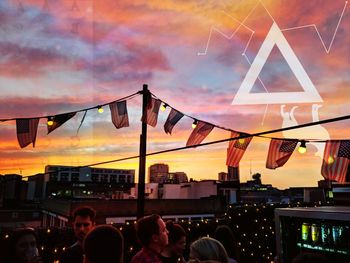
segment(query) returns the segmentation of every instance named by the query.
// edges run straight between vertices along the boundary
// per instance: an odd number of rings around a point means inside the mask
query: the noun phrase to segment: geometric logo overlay
[[[300,103],[317,102],[324,102],[304,69],[302,65],[276,23],[274,21],[261,47],[243,81],[235,97],[232,102],[233,105],[272,104]],[[296,78],[304,91],[292,92],[255,93],[250,93],[251,90],[270,54],[275,44],[278,48],[291,69]]]

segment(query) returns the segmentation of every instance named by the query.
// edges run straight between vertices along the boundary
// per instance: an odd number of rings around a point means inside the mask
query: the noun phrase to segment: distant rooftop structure
[[[240,181],[239,171],[239,167],[233,167],[227,166],[228,170],[226,174],[226,172],[222,172],[218,173],[218,180],[221,181],[231,181],[239,183]]]
[[[47,197],[82,198],[100,198],[123,199],[125,192],[129,192],[135,181],[135,170],[131,169],[121,169],[103,168],[83,167],[81,168],[73,166],[53,165],[47,165],[45,168],[45,173],[32,176],[28,178],[28,199],[43,199]]]
[[[150,183],[164,183],[169,172],[169,166],[166,164],[161,163],[157,163],[150,166],[148,170]]]
[[[188,178],[185,172],[169,172],[169,166],[166,164],[160,163],[156,163],[158,164],[154,164],[149,167],[149,175],[150,183],[169,184],[169,183],[173,184],[177,184],[181,183],[188,182]]]
[[[123,169],[103,168],[83,167],[81,168],[73,166],[51,165],[47,165],[45,168],[45,174],[49,174],[46,179],[47,181],[70,182],[92,182],[99,183],[97,182],[108,183],[134,183],[135,177],[135,169]]]

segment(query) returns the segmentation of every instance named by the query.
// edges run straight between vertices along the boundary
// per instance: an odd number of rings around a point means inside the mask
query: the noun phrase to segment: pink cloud
[[[45,72],[50,67],[54,64],[62,63],[62,58],[59,54],[48,51],[42,50],[38,48],[28,48],[8,43],[0,43],[0,55],[3,59],[0,65],[0,74],[4,76],[20,78],[21,77],[32,77],[39,76]]]
[[[1,114],[0,118],[10,118],[31,117],[42,116],[52,114],[56,114],[78,110],[92,106],[98,106],[96,105],[91,105],[91,101],[87,98],[69,97],[58,97],[50,99],[39,98],[35,97],[27,98],[17,97],[0,99],[0,108]]]

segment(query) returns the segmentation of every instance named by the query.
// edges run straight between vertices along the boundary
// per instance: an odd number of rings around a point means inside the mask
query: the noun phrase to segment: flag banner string
[[[251,134],[244,132],[240,132],[222,127],[211,123],[194,118],[173,108],[167,103],[160,99],[150,92],[144,95],[142,90],[117,100],[92,107],[62,114],[38,117],[22,118],[0,119],[0,121],[16,120],[17,128],[17,135],[19,143],[22,149],[32,142],[34,148],[35,143],[37,126],[40,118],[48,118],[48,123],[55,115],[59,120],[55,127],[48,128],[48,133],[60,126],[68,120],[78,112],[85,112],[78,129],[78,132],[85,118],[87,111],[93,109],[99,109],[103,106],[109,105],[111,110],[112,120],[116,128],[127,127],[129,124],[127,115],[126,100],[141,94],[145,96],[149,96],[147,108],[148,114],[147,118],[141,117],[141,121],[145,122],[149,125],[155,127],[157,124],[158,113],[162,102],[165,107],[170,107],[171,111],[164,126],[165,132],[171,134],[172,129],[180,119],[184,116],[191,118],[197,126],[195,126],[185,146],[146,154],[148,156],[203,146],[230,141],[234,141],[229,144],[226,164],[229,165],[233,163],[233,167],[237,167],[245,151],[253,137],[257,137],[270,138],[271,140],[266,164],[266,168],[275,169],[284,165],[288,160],[292,154],[298,142],[325,142],[328,144],[332,142],[341,143],[340,146],[335,146],[331,156],[324,154],[329,159],[323,160],[322,175],[326,178],[336,178],[337,181],[344,182],[344,175],[338,176],[337,172],[333,172],[338,169],[339,163],[344,164],[342,169],[345,170],[350,162],[350,143],[346,143],[345,139],[332,140],[328,140],[289,138],[278,138],[264,136],[268,134],[312,126],[339,121],[350,119],[350,115],[343,116],[276,129]],[[215,127],[224,130],[231,131],[231,137],[224,139],[202,143],[202,142]],[[141,157],[138,155],[129,157],[101,162],[77,167],[78,168],[93,166],[122,161]]]
[[[62,115],[67,115],[75,113],[88,111],[93,109],[97,109],[100,107],[102,107],[108,105],[112,103],[131,99],[135,97],[137,95],[139,95],[143,92],[139,91],[132,94],[122,98],[112,101],[107,103],[101,104],[87,108],[81,109],[74,111],[56,114],[46,115],[42,116],[30,117],[21,118],[23,117],[17,118],[2,118],[1,117],[0,122],[4,122],[9,121],[20,119],[35,119],[39,118],[40,119],[45,118],[49,118],[53,116]]]
[[[214,124],[194,117],[178,110],[166,102],[162,100],[152,93],[153,98],[154,97],[164,104],[164,106],[173,109],[180,114],[187,117],[192,119],[196,122],[200,121],[207,124],[219,129],[237,133],[242,133],[246,134],[246,137],[252,137],[250,136],[265,138],[269,139],[286,140],[295,140],[309,142],[317,142],[324,143],[330,140],[326,140],[315,138],[285,138],[266,136],[266,134],[275,133],[290,130],[302,128],[316,125],[328,123],[350,119],[350,115],[346,115],[338,117],[323,120],[315,122],[311,122],[283,128],[277,130],[273,132],[269,131],[265,131],[252,134],[246,132],[240,131],[235,130]],[[239,139],[244,137],[237,137],[232,139]],[[229,141],[229,139],[223,141]]]
[[[248,132],[239,131],[217,125],[194,117],[180,111],[174,108],[164,101],[160,99],[151,92],[150,93],[152,96],[161,102],[167,107],[173,109],[183,116],[190,118],[197,122],[200,121],[216,128],[232,132],[247,134],[246,137],[250,137],[250,136],[266,138],[270,139],[291,140],[295,140],[309,142],[317,142],[324,143],[328,141],[328,140],[302,138],[283,138],[266,136],[264,135],[269,134],[273,132],[267,131],[259,132],[254,134],[246,133]],[[68,115],[80,112],[85,112],[93,109],[97,109],[101,107],[125,100],[131,99],[138,95],[142,95],[142,91],[139,91],[127,96],[107,103],[101,104],[87,108],[81,109],[74,111],[56,114],[46,115],[42,116],[19,118],[1,118],[0,122],[13,121],[11,120],[25,119],[50,118],[54,116],[63,115]],[[338,117],[324,120],[291,126],[275,130],[274,133],[311,126],[328,123],[349,119],[350,119],[350,115],[346,115],[344,116]],[[226,139],[222,141],[229,141],[230,139]],[[231,139],[237,139],[242,138],[240,137]]]
[[[321,123],[327,123],[349,119],[350,115],[324,120],[318,122],[310,123],[294,126],[278,129],[261,132],[253,134],[249,134],[243,133],[237,137],[232,137],[224,139],[207,142],[194,145],[188,146],[179,147],[155,152],[147,153],[146,156],[150,156],[167,153],[172,152],[189,149],[199,147],[211,145],[230,141],[235,140],[248,138],[254,136],[262,135],[267,134],[288,130],[302,128],[298,126],[306,127],[320,124]],[[101,162],[84,165],[80,166],[75,166],[79,169],[82,168],[89,167],[118,162],[139,158],[139,155],[132,156],[118,159],[109,160]],[[49,174],[57,172],[56,170],[51,172],[39,173],[42,174]],[[339,140],[328,140],[331,141],[341,141]],[[289,140],[288,138],[283,140]],[[327,142],[325,141],[319,141],[322,142]],[[22,176],[25,177],[30,177],[28,176]]]

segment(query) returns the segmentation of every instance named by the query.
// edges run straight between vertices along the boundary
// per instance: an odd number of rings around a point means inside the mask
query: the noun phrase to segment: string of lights
[[[74,111],[61,113],[57,114],[47,115],[32,117],[25,117],[5,118],[1,118],[0,121],[1,122],[11,121],[21,119],[46,119],[44,118],[48,119],[48,123],[49,127],[51,125],[49,124],[52,120],[53,117],[59,115],[67,115],[76,113],[80,112],[84,112],[95,109],[100,113],[103,113],[103,107],[112,103],[127,100],[129,100],[141,94],[141,92],[139,91],[132,94],[122,98],[120,98],[116,100],[90,107],[81,109]]]
[[[219,143],[227,142],[233,140],[245,139],[252,136],[256,136],[273,133],[289,130],[312,126],[321,124],[328,123],[345,120],[350,119],[350,115],[346,115],[340,117],[322,120],[317,122],[312,122],[294,126],[283,128],[271,130],[260,132],[253,134],[243,134],[239,137],[229,138],[218,140],[202,143],[194,145],[174,148],[155,152],[147,153],[146,156],[150,156],[183,150],[193,148],[206,146]],[[113,163],[128,160],[135,159],[140,157],[138,154],[133,156],[110,160],[79,166],[77,166],[78,169],[87,167],[91,167],[100,165]],[[301,147],[304,148],[306,147],[306,140],[301,140]],[[43,174],[50,174],[56,172],[47,172]],[[23,176],[23,178],[27,178],[31,176]],[[326,141],[320,140],[317,142],[324,142]],[[284,139],[287,140],[289,139]]]
[[[240,137],[242,136],[233,138],[233,140],[243,138],[252,137],[250,136],[265,138],[269,139],[284,140],[297,140],[305,146],[305,143],[312,142],[319,143],[317,142],[324,143],[328,141],[326,140],[316,138],[310,139],[312,138],[302,138],[304,139],[296,138],[283,138],[279,137],[265,136],[265,134],[274,133],[269,131],[265,131],[253,134],[248,134],[250,133],[235,130],[225,127],[206,121],[204,121],[180,111],[173,107],[168,103],[161,99],[151,92],[152,96],[162,102],[161,111],[165,111],[168,107],[177,111],[181,113],[185,116],[193,120],[192,128],[195,128],[198,121],[200,121],[215,127],[216,128],[232,132],[236,132],[241,134],[245,134],[248,136]],[[321,121],[302,124],[288,127],[276,131],[276,132],[289,130],[302,128],[321,124],[343,120],[350,119],[350,115],[343,116],[324,120],[325,122]],[[308,125],[311,124],[313,125]]]
[[[237,239],[237,244],[240,250],[240,256],[253,262],[271,262],[275,254],[274,245],[276,233],[275,232],[274,212],[275,208],[288,207],[317,207],[325,205],[330,205],[329,202],[325,203],[317,202],[309,203],[305,203],[295,202],[297,203],[279,204],[246,204],[237,206],[229,205],[224,214],[213,218],[203,218],[199,219],[183,218],[177,220],[177,223],[181,225],[185,230],[187,239],[189,244],[200,237],[206,236],[213,237],[216,228],[221,225],[226,225],[230,227]],[[58,260],[60,254],[66,250],[66,244],[70,242],[74,235],[72,229],[66,227],[62,228],[51,226],[50,227],[38,228],[37,230],[39,238],[38,247],[42,256],[54,260]],[[134,237],[136,220],[131,220],[124,223],[118,223],[110,222],[110,224],[118,228],[125,238],[125,255],[126,259],[130,259],[141,248]],[[0,245],[11,238],[12,232],[4,229],[0,234]]]
[[[243,132],[239,132],[240,136],[218,140],[187,146],[174,148],[161,151],[152,152],[145,155],[150,156],[182,150],[199,147],[236,140],[244,139],[250,137],[260,137],[272,139],[278,139],[282,140],[281,138],[266,136],[264,135],[268,134],[307,127],[317,125],[345,120],[350,119],[350,115],[347,115],[338,117],[335,118],[327,119],[315,122],[311,122],[293,126],[277,129],[271,130],[250,134]],[[105,106],[111,103],[119,101],[131,99],[137,95],[143,94],[141,90],[132,94],[114,101],[87,108],[65,113],[66,114],[81,112],[87,111],[92,109],[96,109],[102,112],[101,109]],[[79,166],[77,168],[89,167],[118,162],[133,159],[139,158],[139,155],[133,156],[111,160]],[[326,142],[326,140],[312,139],[314,140],[304,139],[283,138],[283,140],[297,140],[300,142],[299,152],[304,153],[306,150],[306,143],[311,142]],[[152,93],[150,92],[151,95],[163,103],[162,108],[170,107],[176,110],[176,109],[169,105],[169,104],[158,98]],[[230,131],[234,131],[234,130],[204,121],[202,121],[220,129]],[[183,113],[185,117],[186,116],[192,119],[196,122],[199,120],[187,114]],[[0,121],[6,121],[15,120],[19,118],[10,118],[8,119],[0,119]],[[39,118],[48,118],[49,121],[50,116],[40,116]],[[22,176],[25,178],[30,176]]]
[[[236,132],[242,134],[241,136],[233,138],[232,140],[238,139],[245,138],[253,136],[271,139],[284,140],[297,140],[305,146],[305,143],[312,142],[326,142],[327,140],[318,139],[314,139],[302,138],[304,139],[296,138],[284,138],[268,136],[265,136],[266,134],[295,129],[311,126],[332,122],[343,120],[350,119],[350,115],[347,115],[335,118],[323,120],[324,121],[313,122],[297,125],[279,129],[275,131],[265,131],[253,134],[248,134],[250,133],[235,130],[212,123],[207,121],[201,120],[190,115],[182,112],[173,107],[168,103],[160,99],[154,94],[150,92],[151,95],[162,103],[161,109],[164,111],[167,107],[171,108],[181,113],[185,116],[189,118],[193,119],[192,129],[193,127],[194,129],[199,120],[204,123],[208,124],[216,128],[232,132]],[[54,116],[61,115],[67,115],[76,113],[80,112],[84,112],[95,109],[100,113],[103,113],[104,111],[103,107],[112,103],[120,101],[127,100],[131,99],[138,95],[142,95],[142,91],[137,91],[137,92],[122,98],[102,104],[96,105],[91,107],[80,109],[73,111],[56,114],[47,115],[32,117],[23,117],[5,118],[1,118],[0,122],[3,122],[21,119],[39,119],[46,118],[49,126],[53,124],[53,120]],[[199,145],[195,145],[192,147],[196,147]],[[229,141],[230,139],[226,139]]]
[[[147,153],[146,156],[150,156],[155,155],[171,152],[182,150],[210,145],[220,143],[227,142],[233,140],[244,139],[252,136],[256,136],[273,133],[289,130],[312,126],[321,124],[334,122],[343,120],[350,119],[350,115],[345,115],[347,116],[343,116],[335,118],[327,119],[316,122],[312,122],[294,126],[283,128],[265,131],[252,134],[243,134],[238,137],[222,139],[209,142],[202,143],[194,145],[174,148],[166,150],[153,152],[151,153]],[[101,162],[95,163],[89,165],[83,166],[79,166],[79,168],[90,166],[94,166],[111,163],[138,158],[139,158],[139,155],[135,156],[133,156],[124,158]],[[302,140],[303,144],[302,146],[305,146],[306,140]],[[317,142],[326,142],[321,140],[320,140]],[[288,139],[291,140],[293,139]]]

